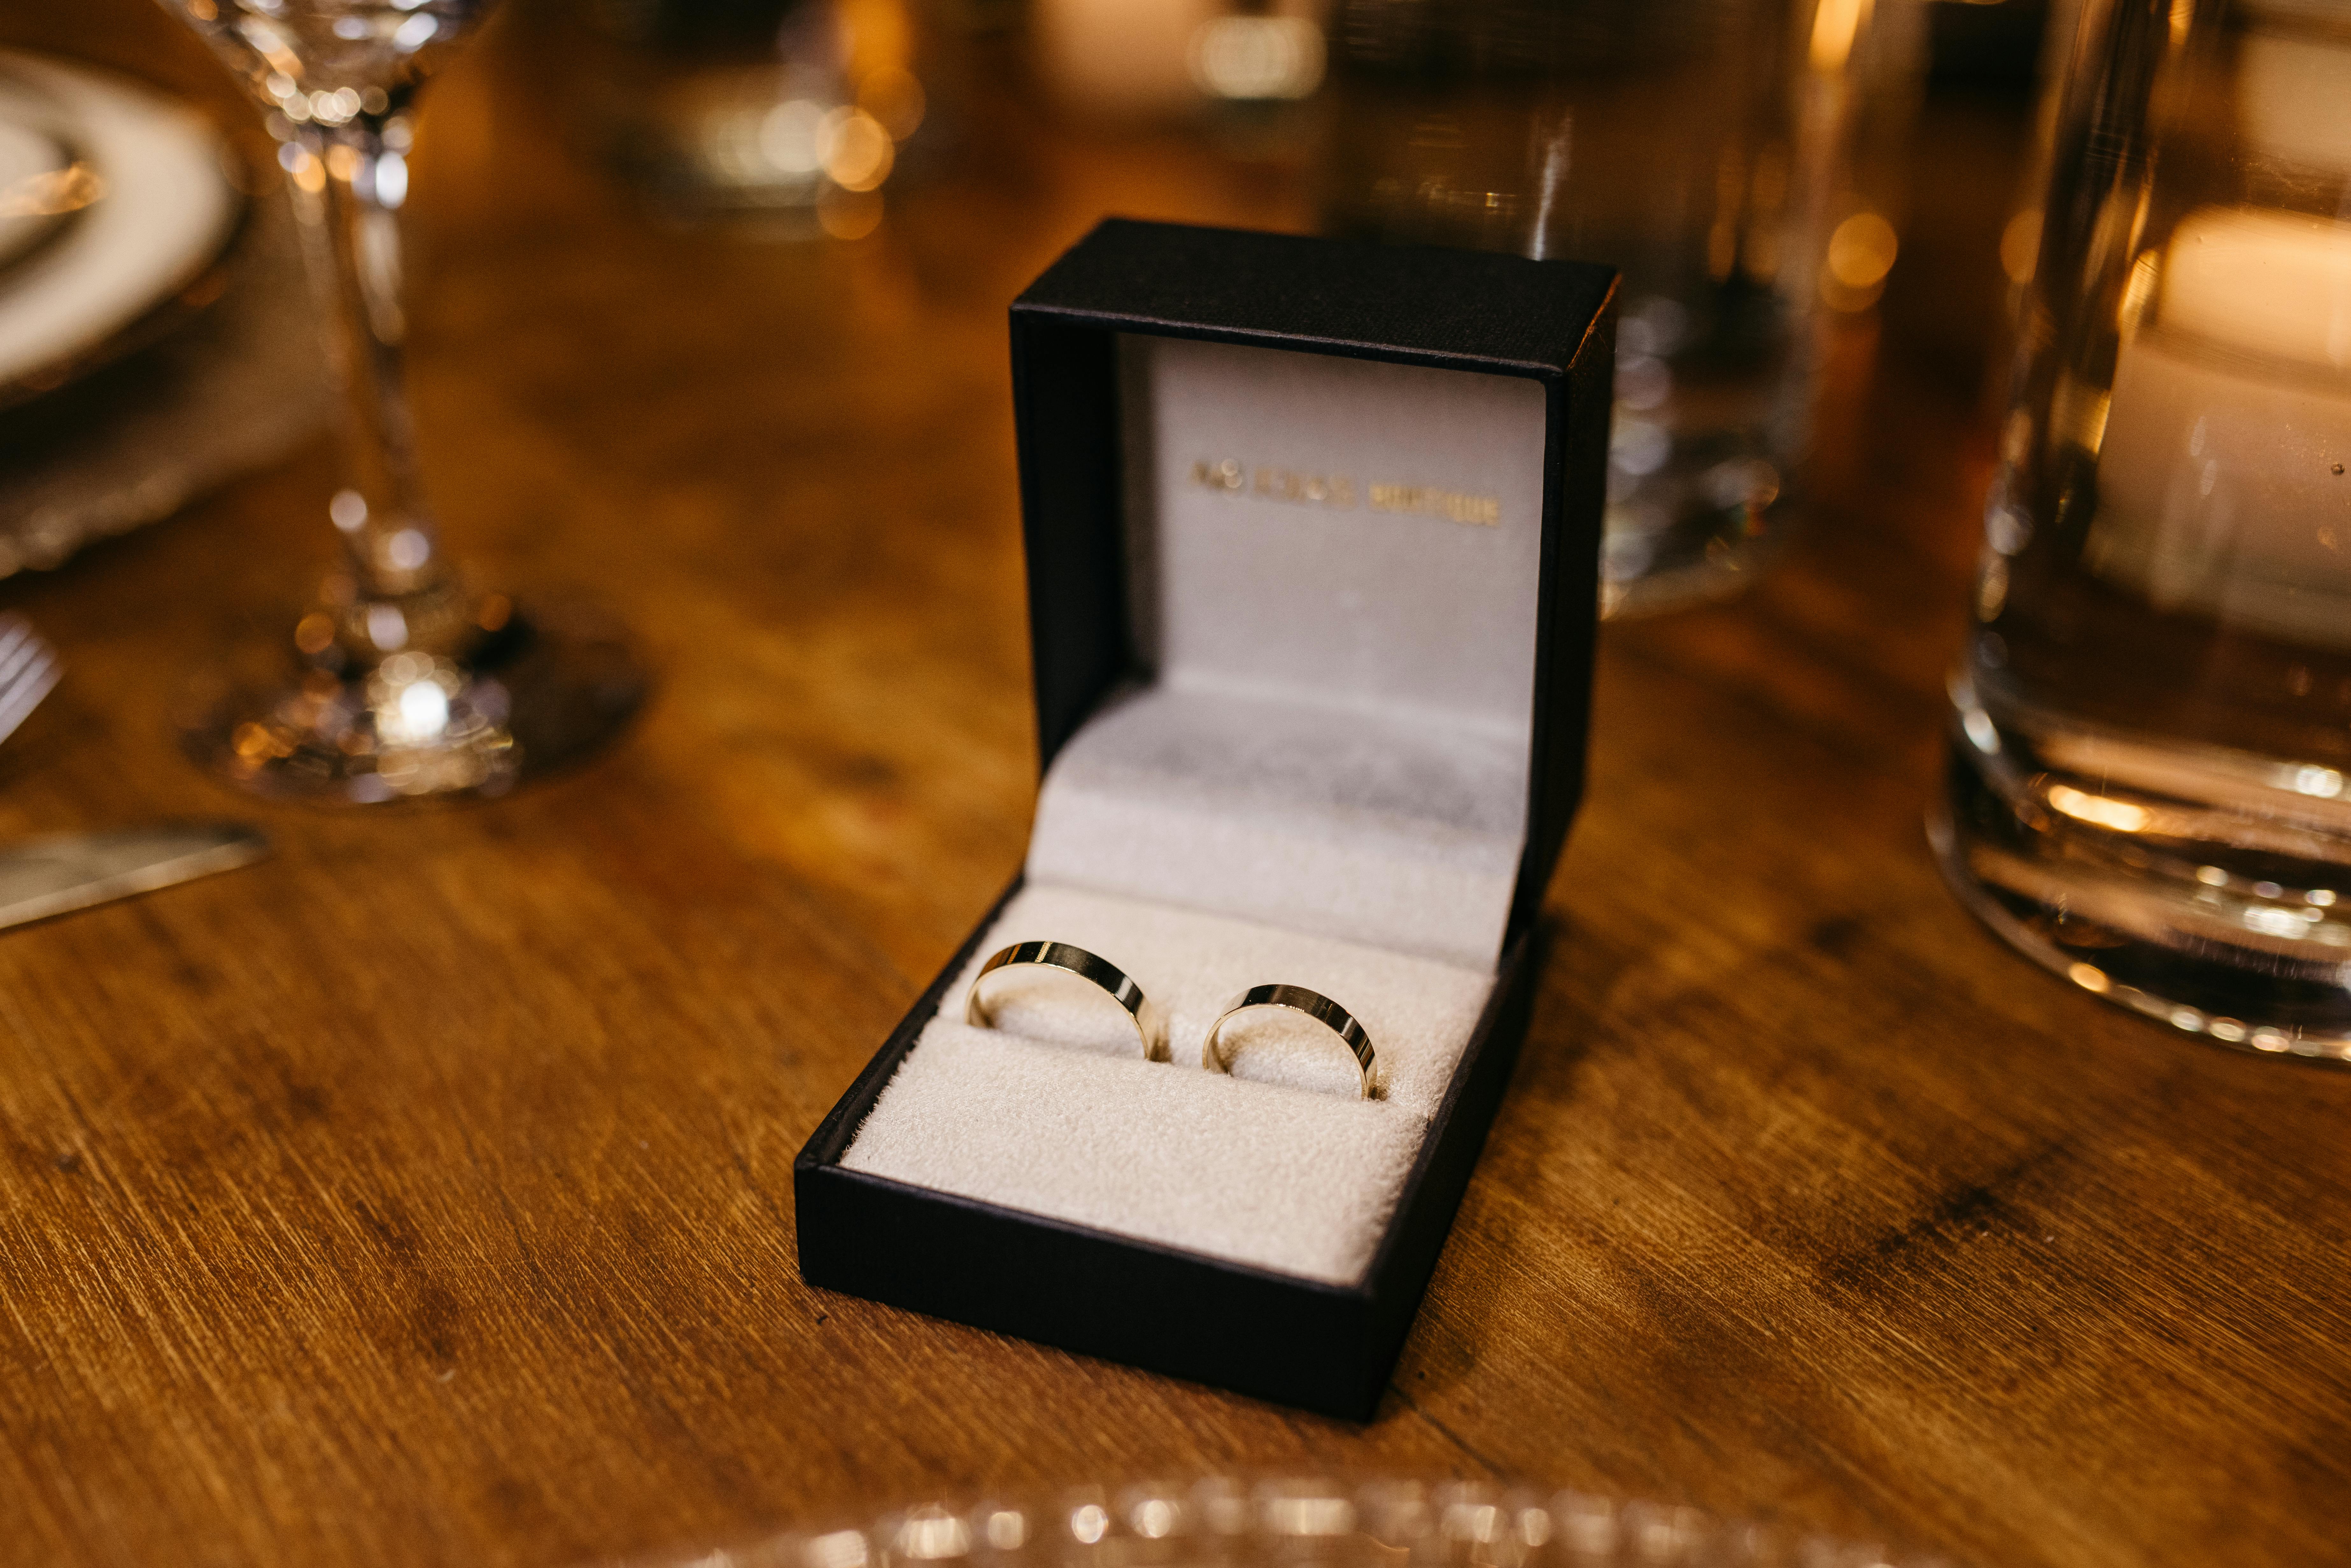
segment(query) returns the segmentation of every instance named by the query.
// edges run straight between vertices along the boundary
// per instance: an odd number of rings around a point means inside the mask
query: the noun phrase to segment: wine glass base
[[[361,805],[503,794],[518,784],[576,761],[613,738],[642,706],[648,680],[621,625],[594,607],[570,601],[522,609],[455,654],[402,649],[344,670],[299,661],[253,675],[232,672],[207,678],[190,690],[182,718],[183,747],[196,761],[229,782],[263,797],[318,803]]]

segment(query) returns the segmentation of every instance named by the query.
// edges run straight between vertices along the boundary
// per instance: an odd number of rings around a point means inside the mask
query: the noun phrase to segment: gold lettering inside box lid
[[[1419,486],[1374,484],[1370,488],[1370,506],[1372,510],[1443,517],[1458,523],[1490,527],[1499,526],[1499,500],[1494,497]]]
[[[1252,467],[1230,457],[1215,461],[1203,458],[1192,463],[1189,477],[1193,485],[1218,492],[1331,509],[1353,509],[1358,493],[1356,482],[1350,476],[1262,465]],[[1368,505],[1372,511],[1437,517],[1471,526],[1498,527],[1501,518],[1498,497],[1423,486],[1376,483],[1369,486]]]

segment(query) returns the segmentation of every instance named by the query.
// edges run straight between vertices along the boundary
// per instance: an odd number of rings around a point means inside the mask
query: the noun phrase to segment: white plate
[[[19,51],[0,51],[0,91],[13,79],[50,100],[104,183],[104,193],[51,244],[0,278],[0,393],[17,382],[61,371],[188,283],[218,255],[234,229],[242,201],[224,173],[221,139],[202,118],[168,98],[110,73]]]
[[[24,210],[19,203],[37,194],[36,184],[52,179],[72,163],[71,152],[46,124],[47,117],[42,109],[21,101],[7,80],[0,78],[0,266],[28,250],[64,224],[65,214]]]

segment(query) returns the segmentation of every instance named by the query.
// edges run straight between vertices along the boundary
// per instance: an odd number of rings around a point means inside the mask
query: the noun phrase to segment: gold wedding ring
[[[1120,969],[1090,952],[1068,944],[1050,941],[1029,941],[1005,947],[988,958],[972,982],[967,997],[966,1022],[977,1027],[995,1028],[991,1010],[983,998],[982,986],[988,977],[1004,968],[1029,966],[1057,969],[1081,977],[1104,992],[1128,1013],[1143,1043],[1145,1061],[1167,1060],[1166,1027],[1160,1009],[1144,996],[1139,986]]]
[[[1258,1007],[1280,1007],[1301,1012],[1324,1025],[1350,1050],[1359,1069],[1362,1098],[1377,1098],[1383,1091],[1383,1073],[1376,1064],[1374,1049],[1360,1023],[1339,1004],[1307,988],[1283,984],[1268,984],[1249,988],[1228,1001],[1206,1036],[1201,1064],[1207,1071],[1230,1072],[1230,1061],[1223,1048],[1221,1034],[1228,1021],[1237,1013]]]

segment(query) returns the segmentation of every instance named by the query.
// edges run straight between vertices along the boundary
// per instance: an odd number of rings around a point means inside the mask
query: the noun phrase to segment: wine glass
[[[186,718],[183,738],[192,754],[243,786],[266,794],[353,803],[504,791],[521,777],[576,757],[615,733],[641,702],[645,681],[620,631],[582,605],[521,607],[505,594],[475,591],[444,559],[417,476],[403,378],[400,211],[407,196],[411,105],[419,85],[486,14],[492,0],[162,0],[225,59],[266,111],[301,229],[340,401],[345,480],[327,507],[345,555],[270,673],[256,681],[208,681]]]

